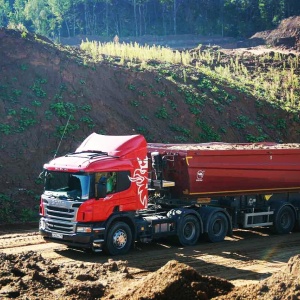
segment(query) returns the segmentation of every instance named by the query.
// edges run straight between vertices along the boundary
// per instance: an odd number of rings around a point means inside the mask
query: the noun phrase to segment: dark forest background
[[[230,36],[240,38],[247,38],[256,32],[275,28],[282,19],[296,15],[300,15],[300,0],[295,0],[0,0],[0,26],[31,31],[51,38],[59,42],[61,37],[70,37],[78,35],[96,35],[106,37],[118,35],[119,37],[153,35],[173,35],[186,34]]]

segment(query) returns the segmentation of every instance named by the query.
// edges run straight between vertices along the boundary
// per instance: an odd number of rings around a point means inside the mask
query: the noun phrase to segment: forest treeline
[[[117,35],[121,37],[131,36],[192,34],[207,35],[214,35],[238,37],[249,37],[256,32],[275,28],[281,20],[290,16],[300,15],[300,0],[0,0],[0,26],[31,31],[59,41],[60,37],[71,37],[79,34],[109,37]]]

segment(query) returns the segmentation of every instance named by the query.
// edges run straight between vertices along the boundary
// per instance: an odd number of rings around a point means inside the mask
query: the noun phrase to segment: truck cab
[[[93,134],[88,137],[74,153],[70,153],[62,157],[56,158],[44,165],[44,191],[41,197],[40,212],[41,216],[39,230],[46,240],[53,240],[77,247],[83,247],[96,249],[101,249],[105,236],[107,227],[121,216],[125,219],[132,220],[134,212],[147,207],[148,168],[146,156],[146,141],[141,135],[125,136],[106,136]]]

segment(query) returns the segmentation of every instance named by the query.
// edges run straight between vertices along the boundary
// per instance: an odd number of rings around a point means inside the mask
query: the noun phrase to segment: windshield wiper
[[[93,158],[101,156],[106,156],[115,158],[119,158],[119,156],[117,156],[109,155],[108,152],[99,151],[95,150],[84,150],[86,151],[75,152],[69,153],[65,155],[66,157],[71,156],[76,156],[80,157],[93,159]],[[86,156],[82,156],[79,154],[87,154]]]

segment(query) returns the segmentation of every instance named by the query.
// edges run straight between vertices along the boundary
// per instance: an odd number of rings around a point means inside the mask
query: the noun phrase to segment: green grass
[[[257,57],[254,67],[250,67],[243,63],[243,57],[236,55],[224,60],[225,55],[220,52],[209,50],[191,52],[187,51],[174,51],[169,48],[158,46],[142,46],[136,43],[102,43],[86,41],[81,43],[81,49],[88,53],[97,61],[102,60],[104,54],[111,62],[113,57],[120,57],[120,64],[143,64],[143,68],[151,69],[155,68],[166,78],[178,82],[181,80],[184,85],[188,84],[189,80],[198,80],[197,87],[201,90],[209,90],[213,93],[219,94],[219,96],[225,98],[225,102],[229,103],[234,99],[229,95],[220,89],[216,84],[226,85],[231,87],[242,93],[245,93],[253,96],[257,99],[269,102],[288,111],[300,111],[300,90],[299,73],[298,69],[300,60],[299,56],[291,57],[287,57],[277,52],[272,58],[268,53],[262,56]],[[276,62],[276,66],[265,64],[270,61]],[[172,70],[173,66],[183,66],[176,71]],[[161,80],[161,76],[157,76],[157,83]],[[133,83],[129,88],[134,89]],[[160,63],[152,63],[155,61]]]

